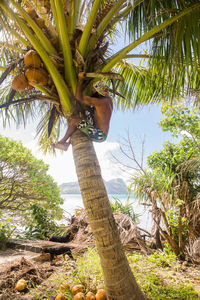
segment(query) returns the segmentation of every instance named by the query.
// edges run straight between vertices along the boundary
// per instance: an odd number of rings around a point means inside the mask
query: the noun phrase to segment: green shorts
[[[92,141],[97,142],[103,142],[105,141],[107,137],[105,133],[101,130],[95,127],[89,122],[85,120],[83,120],[78,124],[77,128],[89,137]]]

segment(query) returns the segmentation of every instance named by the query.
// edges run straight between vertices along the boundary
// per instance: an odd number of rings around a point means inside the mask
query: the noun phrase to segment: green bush
[[[12,225],[9,218],[6,219],[8,220],[1,222],[0,223],[0,249],[3,249],[5,247],[6,243],[6,242],[12,235],[16,227]]]
[[[124,205],[120,200],[121,199],[119,199],[115,197],[112,198],[116,201],[113,203],[111,203],[111,207],[113,211],[119,212],[127,215],[131,218],[134,223],[138,221],[138,219],[139,215],[134,212],[133,207],[133,203],[129,203],[129,197],[126,201]]]
[[[178,224],[179,213],[177,211],[173,210],[168,210],[166,214],[167,219],[169,224],[171,227],[173,236],[177,244],[179,243],[179,239]],[[187,239],[188,233],[188,228],[189,230],[188,223],[189,221],[184,217],[182,217],[182,232],[181,230],[183,242]]]
[[[25,237],[29,239],[30,238],[47,239],[49,236],[58,234],[59,235],[62,231],[62,229],[57,225],[53,219],[53,218],[49,213],[49,211],[45,210],[42,206],[35,204],[31,206],[30,212],[31,210],[31,215],[28,221],[27,220],[27,225],[25,229]]]

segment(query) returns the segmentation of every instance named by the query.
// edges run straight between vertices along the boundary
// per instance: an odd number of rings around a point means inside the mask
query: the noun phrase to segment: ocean
[[[151,213],[148,212],[148,206],[147,208],[139,203],[137,199],[132,195],[130,195],[128,202],[132,204],[134,212],[139,215],[138,222],[138,226],[139,226],[149,231],[151,230],[152,222]],[[75,210],[83,208],[83,202],[80,194],[64,194],[60,195],[64,198],[64,203],[61,207],[65,210],[64,217],[68,218],[74,214]],[[111,202],[115,202],[114,198],[118,198],[121,202],[125,204],[127,201],[128,195],[122,194],[118,194],[114,195],[112,194],[108,194],[109,198]]]

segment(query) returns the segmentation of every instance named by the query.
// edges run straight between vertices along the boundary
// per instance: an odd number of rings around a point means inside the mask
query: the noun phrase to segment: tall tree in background
[[[189,108],[183,105],[179,105],[172,107],[169,105],[163,105],[162,110],[164,117],[160,123],[161,127],[164,131],[170,131],[172,135],[178,137],[179,141],[175,144],[170,142],[166,142],[162,150],[155,152],[147,158],[148,170],[141,169],[132,179],[132,186],[137,196],[143,200],[151,203],[152,207],[152,215],[155,225],[160,231],[162,236],[178,257],[184,258],[186,256],[191,257],[193,254],[193,245],[195,240],[199,238],[200,232],[200,212],[199,208],[200,204],[200,187],[199,183],[200,169],[200,115],[197,109]]]
[[[2,122],[12,119],[19,123],[25,123],[28,117],[33,117],[37,112],[42,118],[39,127],[40,143],[44,150],[48,149],[52,140],[58,137],[62,119],[70,118],[78,114],[84,118],[86,108],[76,101],[75,94],[78,72],[83,71],[87,73],[87,80],[84,86],[84,93],[90,94],[94,78],[109,78],[117,82],[113,85],[113,89],[117,88],[127,100],[115,100],[123,108],[134,107],[139,104],[146,104],[159,101],[164,98],[170,99],[188,93],[192,93],[198,96],[199,84],[199,28],[200,4],[198,0],[184,1],[172,1],[139,0],[131,1],[128,5],[126,0],[112,1],[96,0],[92,1],[70,0],[30,0],[24,1],[6,0],[0,0],[0,20],[2,37],[1,48],[0,68],[3,72],[0,81],[1,84],[10,73],[14,77],[11,90],[10,83],[1,90],[1,114]],[[127,262],[119,237],[101,175],[100,169],[92,143],[87,137],[77,130],[72,138],[72,144],[75,163],[82,196],[99,253],[104,274],[105,283],[109,299],[135,299],[139,300],[145,298],[139,289]],[[130,44],[113,55],[109,50],[109,37],[114,36],[119,23],[124,23],[130,38]],[[139,56],[149,58],[148,68],[140,67],[128,62],[129,59]],[[132,52],[136,47],[149,40],[151,51],[144,55],[136,54]],[[121,82],[119,74],[123,75],[125,81]]]
[[[7,218],[8,214],[20,217],[24,217],[27,215],[27,211],[31,209],[32,205],[41,205],[44,209],[49,211],[52,217],[57,218],[61,217],[63,213],[62,209],[59,206],[63,204],[63,200],[60,195],[60,189],[51,176],[47,174],[48,170],[48,166],[41,160],[36,159],[32,154],[30,150],[22,146],[21,142],[17,142],[0,135],[0,214],[2,213],[2,218]]]

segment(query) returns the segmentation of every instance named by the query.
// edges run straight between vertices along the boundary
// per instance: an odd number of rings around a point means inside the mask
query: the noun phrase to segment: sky
[[[170,134],[162,131],[158,124],[162,117],[160,110],[160,106],[154,104],[150,106],[141,108],[139,110],[122,112],[115,109],[111,118],[110,129],[107,140],[102,144],[94,143],[96,152],[100,163],[103,178],[107,181],[114,178],[123,178],[127,183],[130,178],[130,174],[122,172],[118,164],[113,160],[112,153],[123,162],[126,159],[119,153],[120,145],[127,136],[127,131],[129,132],[136,157],[140,160],[141,154],[141,142],[145,137],[144,159],[154,151],[158,151],[162,149],[164,142],[168,140],[172,141]],[[59,185],[63,183],[77,181],[77,178],[73,161],[71,145],[67,152],[61,152],[60,150],[56,150],[56,157],[52,155],[45,155],[39,150],[36,137],[36,128],[39,121],[38,119],[35,123],[28,123],[25,129],[22,127],[18,128],[13,124],[5,129],[0,121],[0,134],[22,142],[25,147],[29,148],[36,157],[44,160],[45,163],[49,164],[49,173]],[[128,39],[125,37],[120,39],[118,36],[117,40],[112,42],[112,53],[116,52],[128,43]],[[149,46],[145,44],[136,48],[132,53],[143,53]],[[135,59],[134,63],[139,65],[140,61]]]
[[[164,142],[168,140],[172,141],[170,134],[162,131],[158,124],[162,117],[159,105],[152,105],[138,110],[125,112],[117,111],[115,108],[111,119],[110,128],[107,140],[102,143],[94,143],[97,154],[100,164],[103,178],[107,181],[119,177],[124,179],[127,183],[130,178],[130,175],[121,171],[121,169],[113,158],[112,154],[124,162],[126,158],[121,155],[119,150],[120,144],[124,142],[124,138],[127,138],[127,132],[129,132],[134,150],[138,159],[140,159],[141,153],[141,140],[145,137],[144,158],[153,153],[153,151],[158,151],[162,149]],[[22,142],[25,147],[29,148],[36,157],[44,160],[45,163],[49,164],[49,173],[59,185],[66,182],[72,182],[77,180],[72,154],[71,145],[67,152],[61,152],[60,150],[56,150],[56,157],[52,155],[45,155],[39,150],[36,137],[35,139],[37,122],[30,122],[25,129],[22,127],[18,128],[13,124],[5,129],[3,127],[0,123],[0,134]]]

